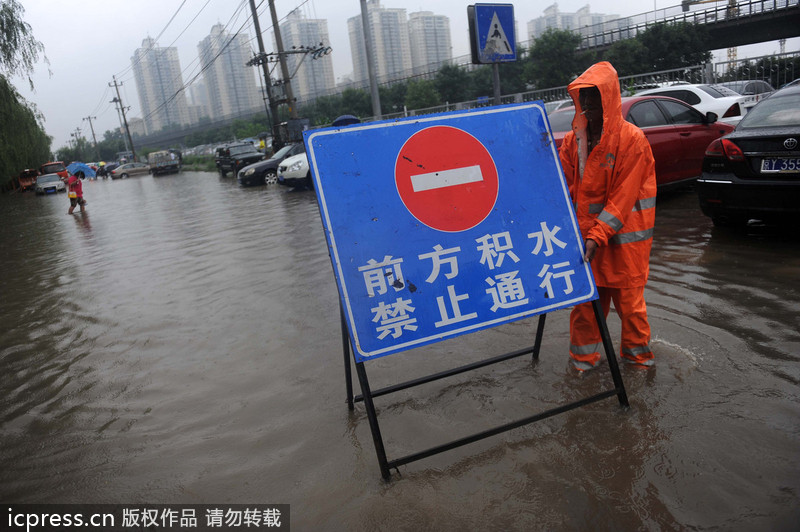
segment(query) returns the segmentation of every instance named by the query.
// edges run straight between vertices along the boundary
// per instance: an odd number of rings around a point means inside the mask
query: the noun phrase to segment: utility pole
[[[375,63],[372,44],[372,32],[368,14],[368,9],[366,4],[366,0],[361,0],[361,7],[363,34],[365,44],[365,48],[370,85],[370,89],[373,112],[373,116],[377,119],[381,119],[382,115],[376,72],[375,71]]]
[[[130,144],[130,150],[133,156],[133,160],[136,161],[136,155],[135,150],[130,133],[127,121],[125,114],[125,107],[123,106],[119,91],[119,87],[122,83],[117,84],[115,77],[116,76],[112,76],[113,80],[113,84],[109,82],[109,87],[113,86],[115,88],[117,96],[112,102],[117,102],[121,111],[123,121],[126,135],[128,140]]]
[[[289,107],[290,118],[294,119],[298,118],[294,97],[287,65],[286,62],[278,20],[274,4],[274,0],[269,0],[269,6],[273,25],[273,29],[278,47],[279,61],[281,69],[287,102]]]
[[[269,117],[272,125],[273,149],[276,150],[283,146],[283,140],[280,135],[279,127],[278,104],[273,95],[268,62],[261,33],[259,20],[255,4],[255,0],[250,0],[250,4],[259,50],[259,55],[248,63],[248,65],[260,64],[262,66],[265,86],[271,117]]]
[[[96,137],[93,127],[92,120],[96,120],[97,116],[87,116],[89,117],[84,117],[83,120],[87,120],[89,122],[90,128],[92,135],[94,144],[95,152],[99,162],[100,156],[99,151],[98,149]]]

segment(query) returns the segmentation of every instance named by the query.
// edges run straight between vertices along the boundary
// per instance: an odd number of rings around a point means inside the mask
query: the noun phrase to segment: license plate
[[[761,169],[761,173],[800,173],[800,158],[766,158],[762,160]]]

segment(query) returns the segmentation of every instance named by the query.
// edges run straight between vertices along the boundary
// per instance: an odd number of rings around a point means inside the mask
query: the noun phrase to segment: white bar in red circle
[[[481,170],[479,165],[464,167],[416,175],[411,175],[412,190],[417,192],[442,188],[483,181]]]

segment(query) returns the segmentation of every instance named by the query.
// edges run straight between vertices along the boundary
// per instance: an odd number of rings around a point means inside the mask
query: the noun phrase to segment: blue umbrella
[[[69,172],[73,175],[77,174],[77,172],[82,171],[87,178],[92,178],[96,177],[96,171],[86,164],[81,162],[73,162],[66,167]]]
[[[361,122],[360,119],[355,116],[351,115],[342,115],[337,117],[332,124],[332,126],[337,127],[355,124]]]

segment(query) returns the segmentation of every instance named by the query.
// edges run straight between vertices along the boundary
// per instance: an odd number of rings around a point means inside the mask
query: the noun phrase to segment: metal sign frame
[[[366,411],[382,477],[387,480],[391,480],[391,469],[486,438],[616,395],[621,406],[628,407],[628,400],[603,313],[592,282],[593,293],[581,295],[580,301],[590,300],[602,338],[607,360],[611,371],[614,387],[589,397],[576,401],[474,434],[436,446],[432,448],[390,460],[387,456],[374,403],[375,398],[497,363],[528,354],[532,354],[533,360],[538,359],[544,331],[546,314],[563,307],[564,300],[548,291],[543,294],[545,298],[556,298],[557,304],[536,308],[533,313],[521,314],[516,319],[533,315],[539,316],[536,334],[533,346],[503,354],[438,373],[395,384],[372,391],[365,366],[372,358],[357,355],[358,339],[351,327],[355,322],[352,313],[351,303],[343,279],[344,275],[341,265],[344,261],[352,268],[353,264],[360,265],[367,255],[361,256],[354,263],[352,256],[340,257],[334,236],[334,225],[337,231],[358,231],[346,224],[353,222],[348,214],[333,222],[326,197],[326,192],[331,193],[334,199],[343,203],[335,208],[352,207],[349,203],[352,191],[346,198],[341,184],[325,189],[325,170],[350,178],[356,175],[380,175],[387,170],[381,166],[377,173],[374,168],[348,167],[340,157],[340,146],[349,144],[314,144],[314,137],[320,132],[306,132],[304,136],[311,169],[314,174],[320,208],[331,253],[331,258],[340,292],[340,305],[342,342],[345,367],[345,378],[348,408],[353,411],[355,402],[364,401]],[[543,103],[535,103],[494,109],[494,114],[535,107],[543,113]],[[353,396],[351,357],[354,363],[362,394]],[[552,137],[548,124],[539,141],[553,151]],[[360,194],[371,201],[376,190],[385,192],[385,184],[381,181],[373,183],[374,190]],[[400,121],[405,123],[420,122],[430,123],[438,120],[434,115],[425,118]],[[566,209],[573,221],[574,215],[567,193],[567,202],[556,210],[561,216],[561,208]],[[463,118],[470,113],[446,113],[440,117],[445,120],[454,117]],[[354,233],[360,237],[358,244],[362,247],[370,247],[364,234]],[[370,204],[370,209],[385,215],[386,206],[382,204],[382,210]],[[559,187],[563,188],[563,175],[558,164]],[[365,125],[345,127],[354,129],[350,133],[361,131]],[[539,187],[547,186],[548,179],[539,178]],[[357,158],[352,152],[345,155],[353,160]],[[370,146],[370,150],[377,150],[374,141]],[[499,207],[509,210],[509,205],[505,203]],[[440,342],[454,335],[443,335]],[[575,227],[576,235],[570,235],[580,238],[579,230]],[[402,348],[409,349],[418,345],[409,345]],[[481,328],[494,327],[498,322]],[[515,143],[511,148],[520,151]],[[347,136],[339,136],[338,142]],[[391,142],[397,142],[397,138],[391,138]],[[527,144],[525,149],[534,149]],[[348,180],[348,185],[356,185]],[[343,194],[338,199],[335,194]],[[512,221],[504,218],[504,223]],[[539,131],[532,131],[538,136]],[[374,241],[376,236],[370,236]]]
[[[533,346],[499,355],[470,364],[374,390],[371,389],[364,362],[358,362],[351,356],[352,350],[343,310],[341,317],[346,393],[346,400],[349,410],[354,410],[356,401],[364,403],[382,478],[387,481],[391,480],[391,469],[463,446],[599,401],[616,396],[621,407],[628,408],[629,403],[612,342],[599,300],[595,299],[591,303],[601,335],[614,386],[594,395],[547,410],[430,448],[390,460],[387,456],[374,403],[374,398],[386,395],[525,355],[531,353],[533,361],[538,360],[544,331],[546,314],[539,315],[535,340]],[[353,396],[351,358],[354,363],[362,394]]]

